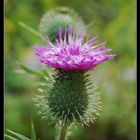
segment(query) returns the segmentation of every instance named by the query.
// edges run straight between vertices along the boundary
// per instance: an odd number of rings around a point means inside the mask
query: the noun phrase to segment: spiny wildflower
[[[105,61],[113,58],[115,56],[112,54],[107,54],[112,49],[105,48],[105,43],[96,44],[96,38],[93,38],[83,43],[85,37],[81,34],[78,34],[75,36],[70,26],[63,34],[61,30],[59,32],[59,39],[56,39],[54,44],[47,38],[48,45],[43,47],[39,46],[36,46],[36,54],[39,61],[44,64],[55,69],[55,73],[53,75],[50,79],[46,78],[42,88],[43,94],[36,97],[37,105],[40,109],[39,113],[43,115],[43,118],[49,118],[53,123],[62,125],[76,123],[80,122],[83,124],[89,125],[90,122],[94,123],[96,117],[99,113],[98,112],[101,108],[101,104],[99,95],[92,84],[88,73],[86,72],[89,70],[96,67],[99,64]]]

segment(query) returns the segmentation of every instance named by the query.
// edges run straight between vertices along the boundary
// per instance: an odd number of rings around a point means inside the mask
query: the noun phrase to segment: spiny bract
[[[39,112],[43,117],[44,118],[51,120],[51,122],[50,123],[58,125],[70,124],[72,123],[76,124],[77,123],[89,125],[90,122],[94,123],[94,121],[99,113],[98,112],[101,108],[101,103],[99,95],[97,91],[93,88],[92,84],[89,79],[89,75],[85,73],[81,72],[71,71],[65,71],[61,70],[63,71],[56,71],[55,75],[52,76],[52,80],[47,78],[46,77],[44,82],[40,84],[41,88],[39,90],[41,95],[38,95],[35,100],[37,101],[37,107],[38,105],[40,111]]]

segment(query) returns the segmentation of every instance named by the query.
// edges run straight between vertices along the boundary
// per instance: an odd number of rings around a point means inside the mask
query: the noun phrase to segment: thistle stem
[[[65,137],[66,139],[67,126],[68,125],[63,125],[65,126],[62,126],[60,131],[59,140],[66,140]]]

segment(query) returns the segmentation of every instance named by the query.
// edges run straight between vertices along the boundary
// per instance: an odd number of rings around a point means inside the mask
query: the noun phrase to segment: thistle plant
[[[84,125],[90,126],[90,124],[95,122],[96,118],[99,114],[99,110],[101,109],[101,105],[100,96],[98,92],[91,81],[89,71],[94,69],[99,64],[113,58],[116,55],[108,53],[112,50],[104,46],[106,46],[105,42],[98,44],[95,37],[85,41],[85,36],[87,31],[86,26],[80,17],[72,10],[68,8],[61,7],[54,10],[48,11],[42,18],[39,25],[39,33],[33,29],[21,23],[22,26],[33,33],[38,36],[46,39],[46,46],[42,46],[38,45],[35,46],[35,52],[38,62],[43,64],[45,68],[46,67],[50,67],[53,71],[50,75],[48,70],[46,77],[46,74],[34,71],[28,68],[23,65],[19,65],[22,69],[29,73],[37,76],[41,79],[40,86],[38,90],[39,92],[35,99],[35,104],[38,108],[38,112],[44,119],[48,119],[50,124],[56,125],[60,130],[59,140],[65,140],[68,129],[70,126],[79,124]],[[20,134],[8,130],[9,133],[23,140],[27,140],[28,138]],[[12,139],[14,137],[6,134],[7,137]],[[36,139],[35,134],[31,138],[31,140]]]
[[[36,104],[39,109],[39,113],[46,119],[49,119],[50,123],[54,124],[61,127],[60,140],[65,140],[66,130],[71,124],[75,124],[75,125],[79,123],[83,125],[88,125],[95,122],[96,117],[99,113],[101,106],[100,98],[90,79],[90,74],[89,76],[88,71],[95,68],[99,64],[114,57],[114,54],[107,54],[112,50],[105,47],[105,43],[97,44],[96,37],[90,39],[84,42],[84,38],[83,34],[75,34],[72,28],[70,27],[65,30],[65,32],[59,30],[58,36],[60,37],[55,39],[55,43],[51,42],[49,38],[46,38],[47,44],[46,46],[42,46],[38,45],[35,46],[35,51],[38,61],[44,65],[50,67],[54,69],[54,74],[48,78],[44,76],[44,82],[40,86],[40,90],[41,94],[38,95],[35,100]]]

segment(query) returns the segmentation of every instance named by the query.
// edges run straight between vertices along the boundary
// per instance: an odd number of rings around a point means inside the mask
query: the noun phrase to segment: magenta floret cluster
[[[109,54],[107,53],[111,51],[111,49],[105,47],[105,43],[103,43],[97,44],[96,39],[96,37],[92,38],[84,43],[84,37],[82,34],[76,35],[73,32],[72,28],[69,27],[63,34],[61,30],[59,32],[59,39],[56,39],[54,45],[47,37],[47,45],[45,46],[35,46],[36,52],[37,57],[40,62],[50,67],[55,68],[60,70],[83,71],[87,71],[91,69],[96,67],[99,64],[114,57],[114,54]]]

